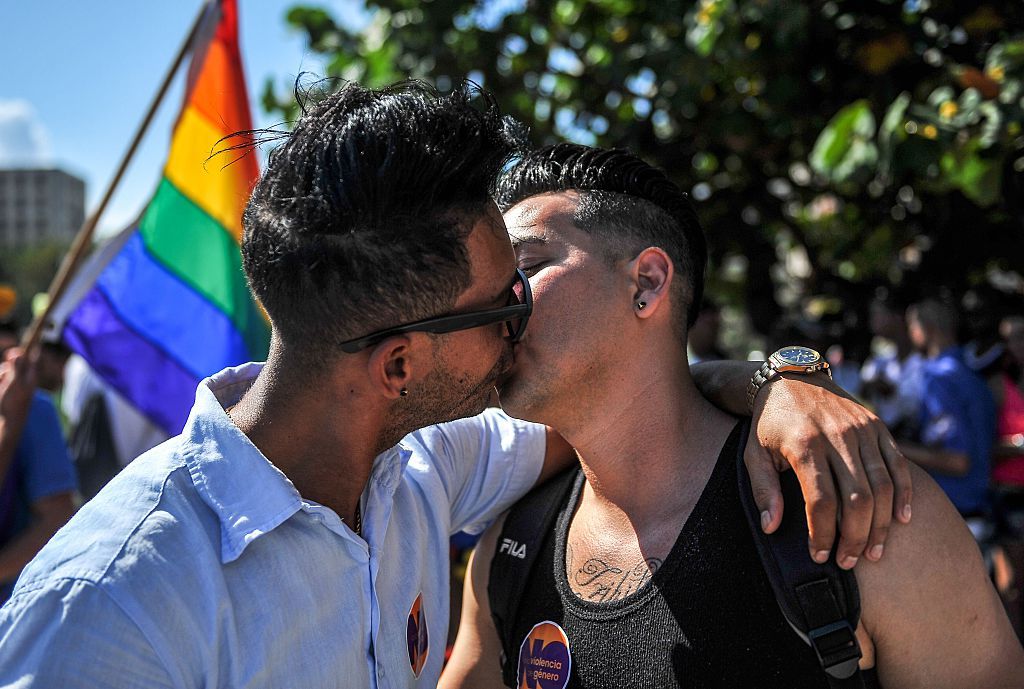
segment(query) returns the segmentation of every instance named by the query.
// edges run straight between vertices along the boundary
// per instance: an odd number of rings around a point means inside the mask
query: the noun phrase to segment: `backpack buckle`
[[[830,676],[839,679],[846,679],[853,675],[858,669],[858,662],[863,655],[853,629],[847,620],[842,620],[809,631],[808,637],[821,665]]]

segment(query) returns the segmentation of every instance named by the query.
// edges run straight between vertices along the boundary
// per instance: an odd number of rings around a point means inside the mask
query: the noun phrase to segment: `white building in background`
[[[18,169],[0,169],[0,246],[15,247],[30,245],[46,241],[71,241],[84,220],[85,206],[85,182],[79,178],[59,169]]]

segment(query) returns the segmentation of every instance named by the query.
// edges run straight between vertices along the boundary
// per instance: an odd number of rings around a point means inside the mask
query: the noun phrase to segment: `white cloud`
[[[37,114],[31,104],[24,100],[0,100],[0,165],[7,166],[24,165],[28,166],[49,164],[51,160],[49,137]]]

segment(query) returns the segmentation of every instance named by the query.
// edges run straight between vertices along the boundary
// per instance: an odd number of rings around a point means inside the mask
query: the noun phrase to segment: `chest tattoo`
[[[580,562],[574,557],[571,545],[567,545],[566,566],[570,587],[579,598],[596,602],[608,602],[628,597],[643,587],[662,564],[662,560],[658,558],[637,559],[631,562],[619,562],[613,563],[600,558],[587,558]]]

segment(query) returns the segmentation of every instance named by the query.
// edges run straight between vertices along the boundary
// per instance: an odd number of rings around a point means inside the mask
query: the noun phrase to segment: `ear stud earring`
[[[639,301],[637,304],[637,309],[642,311],[646,306],[647,305],[645,301]]]
[[[408,389],[404,387],[402,388],[401,388],[399,393],[401,397],[406,397],[408,394]]]

